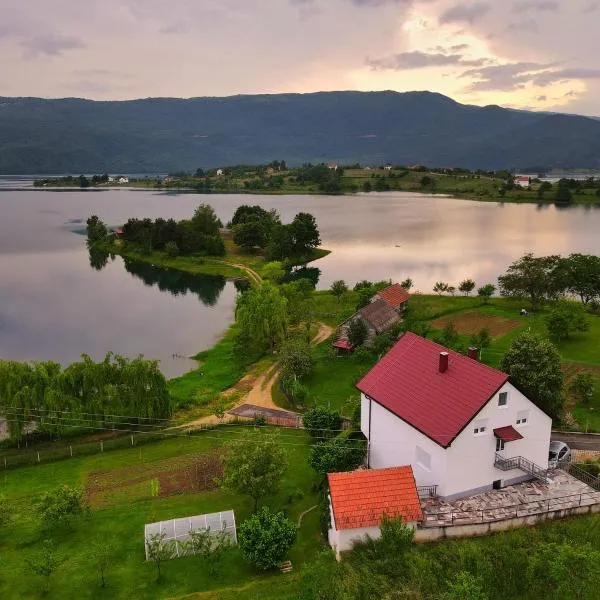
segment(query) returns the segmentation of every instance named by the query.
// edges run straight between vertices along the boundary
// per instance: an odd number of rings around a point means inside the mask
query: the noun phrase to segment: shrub
[[[275,567],[280,563],[296,540],[297,530],[295,524],[285,517],[283,513],[274,513],[267,507],[263,507],[259,512],[251,516],[241,524],[238,530],[238,541],[241,552],[244,558],[259,570],[266,570]]]
[[[339,411],[331,411],[321,407],[314,407],[303,414],[303,424],[313,439],[320,439],[333,436],[341,430],[342,420]]]
[[[74,517],[83,513],[85,508],[83,502],[83,493],[81,489],[71,487],[67,485],[62,485],[56,489],[43,494],[38,503],[38,511],[43,522],[52,525],[68,521]]]

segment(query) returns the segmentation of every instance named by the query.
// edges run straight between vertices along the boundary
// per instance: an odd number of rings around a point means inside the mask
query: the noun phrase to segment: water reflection
[[[167,292],[175,296],[183,296],[189,293],[195,294],[205,306],[215,306],[226,284],[226,279],[220,276],[194,275],[171,269],[158,267],[147,263],[124,259],[124,264],[126,271],[135,277],[142,280],[149,287],[157,286],[160,291]]]
[[[114,261],[115,255],[110,255],[107,251],[92,247],[88,248],[90,265],[94,270],[101,271],[107,264],[110,256]]]

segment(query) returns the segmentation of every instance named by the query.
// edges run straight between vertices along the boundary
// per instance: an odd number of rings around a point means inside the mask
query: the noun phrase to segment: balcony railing
[[[420,499],[429,498],[433,498],[437,497],[437,485],[433,485],[431,486],[421,486],[417,487],[418,496]]]
[[[544,469],[531,461],[521,456],[506,458],[496,452],[495,457],[494,466],[499,469],[505,471],[516,469],[518,469],[530,474],[534,477],[543,481],[547,480],[548,469]]]

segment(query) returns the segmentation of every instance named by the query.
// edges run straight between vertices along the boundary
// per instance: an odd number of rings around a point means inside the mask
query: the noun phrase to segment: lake
[[[233,284],[220,278],[194,277],[137,263],[89,255],[80,232],[88,215],[97,214],[110,226],[120,225],[129,217],[188,218],[199,203],[210,203],[224,222],[230,219],[236,207],[243,203],[278,209],[285,223],[301,210],[315,214],[324,244],[333,254],[313,264],[322,270],[318,288],[327,288],[336,278],[348,281],[413,278],[416,290],[429,293],[438,279],[454,285],[468,276],[481,284],[494,281],[514,259],[529,251],[539,254],[581,252],[600,254],[600,208],[587,206],[558,209],[553,206],[487,203],[394,192],[351,196],[251,196],[178,194],[128,190],[79,191],[14,191],[15,181],[0,183],[0,357],[21,360],[53,359],[64,364],[76,360],[84,352],[99,360],[109,350],[131,356],[140,353],[159,360],[166,376],[177,376],[196,364],[185,358],[211,346],[232,322],[236,291]]]

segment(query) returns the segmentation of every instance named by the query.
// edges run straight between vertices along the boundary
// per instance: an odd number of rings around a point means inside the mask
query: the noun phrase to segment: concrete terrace
[[[424,515],[423,527],[439,527],[490,522],[592,505],[600,503],[600,494],[591,487],[561,470],[550,471],[547,482],[531,481],[453,501],[447,502],[434,498],[422,499],[422,507]]]

